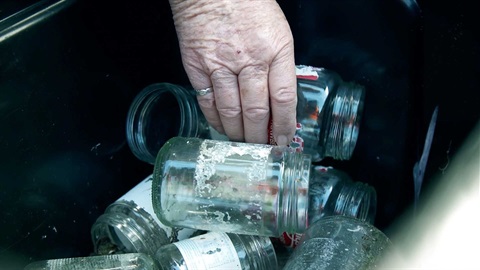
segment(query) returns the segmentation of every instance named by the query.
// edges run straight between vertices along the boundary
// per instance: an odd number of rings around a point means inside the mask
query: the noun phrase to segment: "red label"
[[[292,234],[284,232],[280,238],[279,238],[280,240],[286,247],[291,248],[295,248],[299,244],[303,234],[297,233]]]

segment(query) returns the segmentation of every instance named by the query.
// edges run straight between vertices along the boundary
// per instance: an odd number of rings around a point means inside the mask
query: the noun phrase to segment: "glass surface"
[[[197,103],[196,98],[192,92],[180,86],[168,83],[155,83],[144,88],[135,98],[130,106],[126,123],[126,132],[128,145],[136,157],[145,162],[152,164],[155,162],[155,158],[159,150],[167,140],[175,136],[190,137],[211,138],[210,128]]]
[[[332,269],[355,270],[374,269],[378,262],[381,261],[391,245],[390,241],[386,235],[373,226],[357,219],[343,216],[331,216],[319,220],[310,226],[305,233],[300,244],[294,251],[285,266],[284,270],[317,270]]]
[[[181,138],[177,137],[168,141],[160,151],[155,165],[152,197],[155,211],[160,220],[166,224],[182,227],[238,233],[261,235],[277,236],[284,231],[302,231],[306,225],[306,214],[308,199],[308,186],[310,166],[309,157],[298,153],[290,153],[288,147],[206,140],[195,138]]]
[[[156,270],[158,269],[153,259],[147,255],[140,253],[130,253],[128,254],[121,254],[97,256],[54,259],[34,262],[26,266],[24,270],[116,270],[120,269],[125,270]]]
[[[336,72],[322,68],[298,65],[297,68],[297,89],[298,93],[297,116],[297,128],[296,135],[290,146],[296,148],[298,147],[303,148],[303,152],[311,155],[313,161],[320,161],[326,157],[332,157],[339,160],[347,160],[351,158],[358,138],[360,122],[363,111],[363,104],[365,93],[364,87],[357,84],[344,82]]]
[[[377,203],[376,200],[376,193],[375,189],[367,184],[360,182],[355,182],[344,172],[330,167],[318,166],[313,166],[309,187],[309,223],[311,224],[323,217],[334,215],[343,215],[353,217],[369,223],[373,224],[375,219]]]
[[[156,222],[151,215],[132,201],[124,201],[120,200],[110,205],[106,210],[104,214],[100,216],[92,226],[91,231],[91,235],[94,246],[94,252],[99,255],[103,255],[117,253],[125,253],[138,252],[152,255],[160,247],[166,244],[170,243],[165,231]]]
[[[202,236],[198,236],[190,239],[183,240],[175,244],[166,245],[158,250],[154,258],[158,261],[160,269],[184,270],[191,269],[187,266],[195,265],[195,269],[202,270],[210,270],[214,269],[221,270],[225,269],[234,270],[238,269],[247,270],[274,270],[278,268],[276,255],[273,245],[268,237],[218,233],[214,233],[210,232]]]

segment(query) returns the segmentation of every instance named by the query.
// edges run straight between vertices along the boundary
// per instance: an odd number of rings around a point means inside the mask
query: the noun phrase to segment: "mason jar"
[[[106,208],[105,213],[99,216],[91,228],[91,235],[95,254],[100,255],[123,253],[144,253],[152,256],[160,246],[188,238],[197,232],[193,229],[170,227],[165,225],[159,221],[154,212],[151,199],[152,183],[152,176],[150,175],[128,192]]]
[[[128,254],[123,254],[101,255],[85,257],[59,258],[32,262],[25,267],[24,270],[110,270],[117,269],[140,270],[158,270],[156,262],[148,255],[141,253],[126,253]]]
[[[209,232],[205,234],[164,246],[157,251],[154,258],[158,264],[160,269],[168,270],[173,269],[217,270],[274,270],[278,268],[275,251],[269,238],[260,236],[231,234],[219,232]]]
[[[147,163],[153,164],[158,151],[165,142],[172,137],[176,136],[189,137],[212,138],[227,140],[228,138],[217,133],[214,129],[209,126],[198,105],[194,92],[187,90],[181,86],[168,83],[156,83],[150,85],[145,88],[136,96],[129,109],[126,126],[126,133],[128,145],[135,156],[139,159]]]
[[[363,182],[352,180],[346,172],[329,167],[316,165],[312,166],[308,194],[309,199],[308,212],[308,224],[312,224],[322,218],[330,216],[339,215],[352,217],[368,223],[373,224],[375,219],[377,202],[377,195],[375,189],[371,186]],[[287,248],[295,248],[298,244],[303,234],[301,233],[290,233],[284,232],[278,240],[282,242]]]
[[[283,269],[286,270],[303,270],[307,269],[318,270],[335,270],[340,269],[345,270],[374,269],[388,252],[391,247],[391,243],[388,237],[378,229],[372,225],[361,220],[355,218],[344,216],[328,216],[317,221],[308,228],[302,238],[298,247],[294,250]]]
[[[296,67],[297,79],[297,128],[295,136],[290,144],[290,148],[310,154],[313,161],[319,161],[326,157],[342,160],[348,160],[352,155],[358,138],[365,93],[364,87],[352,82],[344,82],[338,74],[328,69],[299,65]],[[156,155],[164,143],[172,137],[195,137],[219,140],[229,140],[226,136],[219,133],[208,124],[197,103],[195,92],[190,88],[168,83],[156,83],[146,87],[135,97],[128,112],[126,130],[128,145],[135,156],[146,163],[154,164]],[[269,144],[275,144],[270,123],[268,128]]]
[[[154,168],[152,188],[152,199],[154,211],[161,222],[169,226],[191,228],[199,230],[214,231],[242,234],[270,236],[278,236],[283,232],[303,232],[307,225],[308,213],[308,186],[310,175],[311,160],[309,155],[298,153],[285,146],[276,146],[265,144],[255,144],[194,138],[174,137],[166,142],[159,152]]]
[[[365,183],[352,181],[347,174],[329,167],[313,166],[309,155],[297,152],[290,148],[264,144],[257,144],[210,140],[197,138],[174,137],[165,143],[159,152],[154,169],[152,188],[152,199],[154,211],[161,222],[167,225],[205,230],[215,230],[233,233],[271,236],[276,237],[282,235],[285,243],[288,239],[293,245],[298,237],[292,238],[291,234],[301,234],[312,223],[325,216],[334,215],[342,215],[354,217],[372,223],[376,212],[376,193],[374,188]]]

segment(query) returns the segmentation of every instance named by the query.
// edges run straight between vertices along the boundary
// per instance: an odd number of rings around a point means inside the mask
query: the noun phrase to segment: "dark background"
[[[147,85],[157,82],[188,84],[182,65],[168,1],[100,1],[78,0],[72,6],[0,43],[0,269],[15,269],[35,260],[89,255],[93,249],[90,238],[90,227],[107,206],[152,172],[152,166],[141,162],[132,155],[125,140],[125,121],[128,108],[136,94]],[[441,174],[479,118],[479,88],[480,54],[478,15],[474,13],[473,1],[433,1],[337,0],[325,1],[279,1],[291,26],[295,40],[296,63],[324,67],[336,71],[347,81],[355,81],[367,87],[366,102],[359,140],[352,160],[341,162],[326,159],[322,162],[346,171],[354,180],[366,182],[375,187],[378,194],[376,226],[389,234],[389,226],[413,204],[413,165],[421,156],[429,121],[435,106],[440,106],[437,126],[425,177],[424,189],[428,189],[436,175]],[[35,1],[1,1],[0,6],[0,19],[29,5]]]

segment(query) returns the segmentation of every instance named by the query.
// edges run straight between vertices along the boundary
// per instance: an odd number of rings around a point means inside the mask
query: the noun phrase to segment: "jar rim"
[[[177,136],[187,136],[196,135],[198,128],[198,110],[193,99],[193,95],[184,88],[174,84],[162,82],[151,84],[144,88],[134,99],[129,109],[127,117],[126,130],[127,143],[135,156],[139,159],[150,164],[154,164],[157,153],[161,147],[170,137]],[[164,105],[158,100],[167,95],[172,95],[177,102],[178,108],[178,112],[174,112],[170,115],[166,115],[165,120],[173,115],[178,117],[178,129],[175,134],[168,135],[162,132],[157,132],[158,136],[151,137],[150,127],[149,123],[152,119],[151,111]]]

